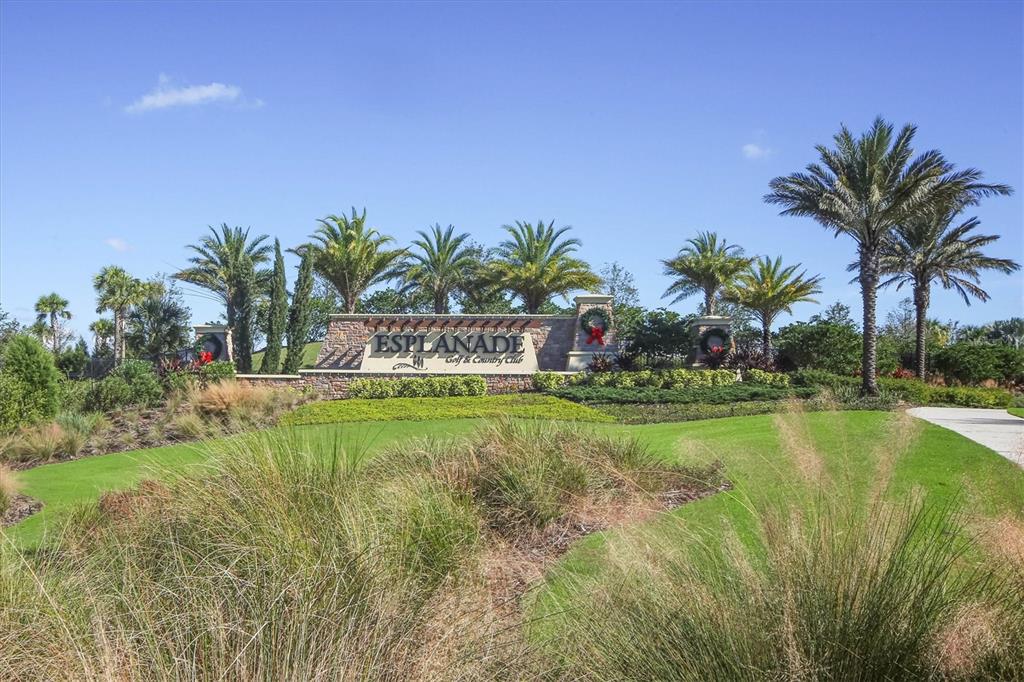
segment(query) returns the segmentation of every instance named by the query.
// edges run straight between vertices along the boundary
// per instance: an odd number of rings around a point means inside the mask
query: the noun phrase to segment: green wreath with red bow
[[[584,344],[589,345],[596,342],[600,347],[605,345],[604,337],[608,330],[610,325],[610,321],[605,311],[601,308],[591,308],[580,315],[580,324],[583,331],[588,334]]]

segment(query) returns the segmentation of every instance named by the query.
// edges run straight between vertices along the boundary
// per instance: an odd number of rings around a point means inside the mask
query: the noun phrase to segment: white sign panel
[[[533,374],[539,370],[531,335],[521,332],[440,331],[409,332],[376,332],[365,346],[360,371],[379,373],[427,374],[432,373],[471,374]]]

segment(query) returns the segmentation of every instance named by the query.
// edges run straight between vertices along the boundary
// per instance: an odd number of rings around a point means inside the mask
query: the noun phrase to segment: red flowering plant
[[[712,369],[718,369],[726,360],[729,354],[729,349],[720,345],[715,345],[709,347],[704,359],[705,364]]]

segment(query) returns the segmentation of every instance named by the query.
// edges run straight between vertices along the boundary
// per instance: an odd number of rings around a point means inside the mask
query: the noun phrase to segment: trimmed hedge
[[[559,388],[565,385],[567,381],[567,375],[554,372],[537,372],[532,375],[532,382],[534,389],[542,391],[548,391]]]
[[[795,388],[747,384],[696,389],[621,388],[592,386],[571,386],[550,391],[551,395],[577,402],[590,403],[640,404],[725,404],[754,401],[775,401],[791,398],[808,398],[816,394],[818,389],[805,387]]]
[[[764,371],[756,368],[750,368],[744,374],[744,381],[749,383],[770,386],[786,387],[790,386],[790,379],[789,375],[782,373]]]
[[[778,413],[790,409],[785,402],[773,400],[771,401],[755,401],[724,404],[598,404],[593,407],[614,417],[618,422],[628,424],[641,424],[688,421]],[[892,403],[883,399],[864,399],[837,404],[810,399],[802,403],[801,410],[807,411],[836,410],[887,410],[892,408]]]
[[[486,382],[483,377],[474,375],[426,377],[391,379],[356,379],[348,386],[348,397],[354,399],[372,399],[426,397],[483,396],[486,392]]]
[[[374,421],[413,420],[417,421],[445,419],[510,417],[573,421],[607,422],[614,421],[611,417],[595,409],[547,395],[529,394],[510,394],[490,396],[432,398],[396,398],[385,401],[370,399],[347,399],[309,403],[284,416],[279,423],[287,426]]]
[[[601,386],[617,388],[628,388],[641,387],[674,389],[725,386],[737,383],[736,371],[726,369],[706,370],[669,369],[671,370],[654,370],[582,373],[570,376],[567,383],[572,386]]]

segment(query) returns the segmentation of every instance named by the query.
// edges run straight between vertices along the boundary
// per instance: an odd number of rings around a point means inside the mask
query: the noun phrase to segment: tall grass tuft
[[[0,517],[3,517],[13,503],[18,488],[12,471],[0,462]]]

